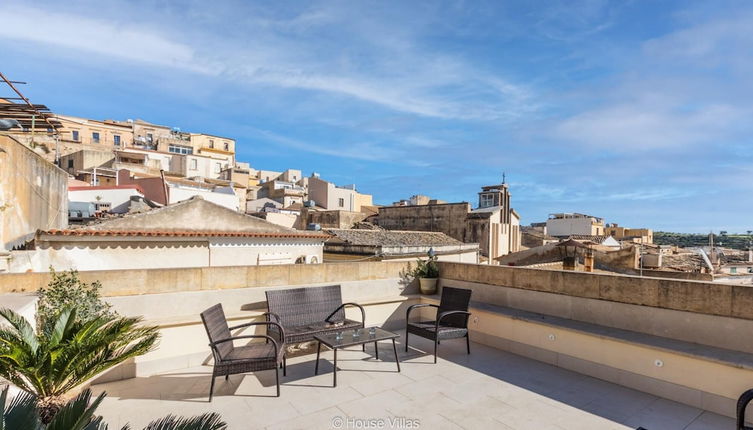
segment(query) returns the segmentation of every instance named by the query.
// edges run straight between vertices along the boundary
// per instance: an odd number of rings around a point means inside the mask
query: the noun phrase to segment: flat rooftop
[[[373,356],[373,345],[367,345],[365,354],[357,346],[340,351],[338,359],[338,387],[332,387],[332,352],[323,347],[319,376],[314,376],[315,353],[288,358],[287,377],[281,376],[281,397],[275,397],[274,371],[267,371],[217,378],[213,402],[207,400],[212,367],[204,366],[92,386],[95,394],[106,390],[108,396],[98,410],[111,427],[119,428],[127,423],[133,428],[141,428],[151,420],[170,414],[191,416],[206,412],[218,412],[231,429],[331,429],[362,428],[366,419],[382,420],[386,428],[412,428],[409,423],[418,423],[423,429],[566,429],[589,430],[622,429],[673,430],[734,429],[733,419],[476,343],[471,343],[471,355],[466,355],[463,340],[447,341],[440,345],[438,364],[432,364],[432,341],[411,336],[411,349],[405,354],[402,343],[397,345],[402,372],[397,373],[390,342],[381,343],[379,362]]]

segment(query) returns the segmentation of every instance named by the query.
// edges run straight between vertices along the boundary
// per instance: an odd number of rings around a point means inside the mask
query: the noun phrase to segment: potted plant
[[[412,270],[411,274],[412,274],[414,278],[418,278],[420,285],[420,291],[422,294],[431,295],[436,293],[439,274],[439,270],[436,256],[431,252],[429,258],[424,260],[418,258],[416,268]]]

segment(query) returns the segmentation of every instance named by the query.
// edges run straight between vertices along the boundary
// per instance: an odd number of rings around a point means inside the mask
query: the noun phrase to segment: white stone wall
[[[125,213],[129,210],[131,196],[142,196],[144,195],[134,188],[122,188],[100,189],[96,187],[92,187],[92,189],[72,190],[68,190],[68,200],[75,202],[107,202],[111,203],[111,213]],[[96,200],[98,196],[101,200]]]
[[[238,211],[240,206],[239,197],[233,192],[227,193],[213,192],[209,190],[196,188],[170,186],[169,195],[169,203],[171,204],[186,200],[196,195],[200,195],[203,199],[230,209]]]
[[[323,257],[323,243],[306,240],[285,239],[281,240],[258,240],[254,242],[250,242],[241,238],[215,238],[210,241],[211,259],[211,266],[265,265],[276,264],[293,264],[300,258],[308,262],[315,256],[316,261],[321,262]]]
[[[548,235],[555,236],[582,235],[594,235],[603,234],[603,226],[600,228],[594,225],[591,217],[580,217],[578,218],[571,218],[551,219],[547,220],[546,229]]]
[[[80,271],[173,268],[286,264],[294,264],[299,257],[303,257],[307,263],[314,261],[322,263],[323,243],[310,240],[280,239],[275,240],[238,238],[219,238],[208,241],[130,241],[126,240],[114,241],[71,241],[63,245],[43,246],[31,251],[14,251],[10,262],[9,273],[22,273],[27,271],[40,272],[48,271],[50,266],[58,270],[76,269]]]

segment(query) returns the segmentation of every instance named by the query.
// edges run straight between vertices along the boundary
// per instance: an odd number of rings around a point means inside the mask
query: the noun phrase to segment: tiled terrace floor
[[[193,415],[210,411],[219,412],[232,429],[273,428],[296,429],[365,428],[344,425],[340,418],[383,419],[387,428],[391,428],[389,419],[417,419],[423,429],[509,429],[554,430],[569,429],[586,430],[624,429],[673,430],[730,429],[735,427],[732,419],[572,372],[478,344],[472,344],[472,355],[466,356],[463,341],[449,341],[440,346],[440,361],[434,366],[431,356],[422,353],[431,349],[430,341],[412,338],[412,346],[418,347],[405,354],[399,347],[403,371],[397,374],[390,343],[383,343],[380,352],[381,362],[373,359],[371,346],[365,354],[355,347],[338,353],[338,387],[332,388],[332,351],[323,352],[319,376],[313,376],[315,356],[309,355],[288,359],[288,377],[281,377],[281,398],[274,397],[274,371],[232,376],[228,382],[218,377],[213,402],[207,403],[210,367],[204,367],[94,386],[95,392],[107,391],[109,395],[98,410],[110,425],[117,428],[129,422],[133,428],[141,428],[151,420],[168,414]]]

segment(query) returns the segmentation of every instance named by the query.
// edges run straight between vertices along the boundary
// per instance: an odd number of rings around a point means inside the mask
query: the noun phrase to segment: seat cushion
[[[436,329],[436,321],[421,321],[419,322],[412,322],[408,323],[408,332],[424,337],[427,337],[433,339],[437,336]],[[440,325],[439,328],[438,338],[441,340],[465,337],[469,331],[465,328]]]

